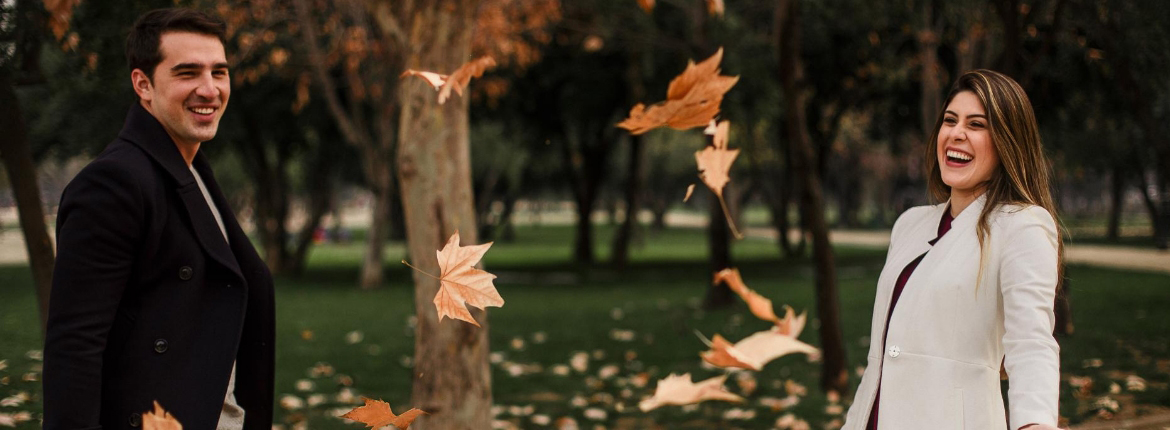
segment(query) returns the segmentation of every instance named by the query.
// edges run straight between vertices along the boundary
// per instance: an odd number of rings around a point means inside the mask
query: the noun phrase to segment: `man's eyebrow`
[[[176,71],[180,70],[201,69],[204,65],[198,63],[178,63],[169,70]],[[211,69],[226,69],[230,67],[227,62],[223,62],[221,63],[216,63],[212,65]]]

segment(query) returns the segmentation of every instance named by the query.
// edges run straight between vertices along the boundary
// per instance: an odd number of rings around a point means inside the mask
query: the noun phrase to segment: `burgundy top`
[[[926,255],[925,252],[907,265],[900,274],[896,282],[892,295],[891,301],[881,342],[883,354],[885,347],[886,335],[888,334],[889,320],[900,296],[901,295],[908,280],[918,265]],[[946,234],[950,230],[953,219],[949,204],[944,211],[937,230],[937,237],[929,242],[932,246]],[[877,391],[872,408],[867,430],[877,430],[878,408],[880,397],[880,378]]]

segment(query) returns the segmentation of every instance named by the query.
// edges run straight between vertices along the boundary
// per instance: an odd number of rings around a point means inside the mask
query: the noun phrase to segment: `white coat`
[[[1043,207],[1004,205],[990,216],[990,235],[984,247],[982,280],[976,285],[981,257],[975,228],[987,197],[981,196],[953,219],[951,228],[934,246],[930,245],[947,204],[916,207],[905,211],[894,224],[887,259],[879,278],[871,330],[868,363],[842,430],[865,430],[880,380],[879,430],[936,429],[1016,429],[1029,423],[1058,424],[1059,348],[1052,335],[1054,323],[1054,302],[1058,272],[1057,232],[1053,218]],[[926,255],[909,278],[890,319],[885,346],[881,342],[895,282],[906,265],[926,251]],[[1010,427],[1007,421],[1000,383],[1001,361],[1009,376]]]

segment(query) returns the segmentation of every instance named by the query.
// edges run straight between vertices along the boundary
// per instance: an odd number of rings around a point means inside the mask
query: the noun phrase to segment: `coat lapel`
[[[950,230],[940,238],[933,246],[927,245],[927,253],[914,272],[908,279],[900,301],[907,301],[908,297],[913,295],[925,288],[932,287],[926,282],[934,277],[934,273],[947,265],[945,260],[955,246],[962,243],[965,236],[974,232],[976,224],[986,201],[986,194],[979,197],[952,220]],[[937,228],[942,215],[942,211],[937,211],[933,217],[929,235],[932,240],[937,236]],[[949,206],[949,202],[941,206],[944,210]]]
[[[224,238],[198,185],[170,136],[159,122],[136,101],[131,108],[119,137],[136,145],[145,152],[170,175],[177,185],[176,191],[186,210],[193,232],[204,251],[215,261],[243,280],[242,274],[235,257]],[[236,224],[227,204],[222,202],[222,197],[203,156],[199,153],[195,160],[196,167],[200,172],[214,200],[218,198],[217,206],[220,210],[226,226],[229,221]]]

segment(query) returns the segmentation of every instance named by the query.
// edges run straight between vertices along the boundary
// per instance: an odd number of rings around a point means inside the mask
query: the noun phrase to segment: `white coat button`
[[[895,345],[888,348],[888,355],[893,358],[899,357],[901,349],[900,347]]]

